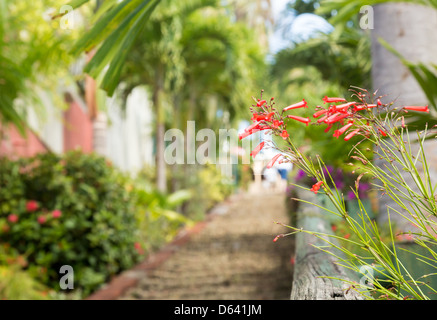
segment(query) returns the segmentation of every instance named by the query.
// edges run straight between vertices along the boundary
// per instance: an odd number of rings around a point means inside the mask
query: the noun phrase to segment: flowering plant
[[[278,110],[272,97],[269,103],[261,98],[255,99],[255,103],[251,108],[253,124],[240,135],[240,140],[262,129],[287,141],[287,147],[281,149],[272,141],[264,141],[255,149],[257,154],[262,148],[271,147],[281,151],[269,162],[268,167],[273,166],[275,162],[291,162],[309,177],[314,179],[312,186],[300,186],[310,192],[325,194],[337,209],[331,213],[340,217],[354,236],[343,237],[304,230],[295,226],[287,226],[293,231],[278,236],[273,240],[299,232],[310,233],[322,239],[345,255],[327,251],[338,258],[339,264],[362,274],[361,266],[367,266],[375,273],[384,274],[384,280],[364,274],[369,280],[365,283],[350,282],[350,289],[358,291],[367,298],[408,299],[406,298],[428,299],[428,292],[437,293],[424,279],[430,274],[424,274],[420,277],[414,277],[401,260],[395,241],[402,234],[409,234],[408,239],[426,250],[426,254],[405,250],[421,263],[436,267],[437,253],[434,248],[437,243],[436,228],[437,207],[434,196],[437,185],[433,187],[423,145],[430,132],[427,128],[417,134],[417,140],[410,136],[405,117],[411,112],[429,112],[428,106],[411,106],[395,107],[393,103],[381,103],[382,96],[354,86],[351,90],[353,101],[335,97],[323,97],[323,106],[316,106],[313,115],[313,121],[308,117],[295,116],[289,113],[296,108],[309,108],[305,100]],[[356,160],[352,172],[358,174],[347,197],[355,196],[360,206],[354,218],[348,211],[344,194],[320,156],[315,159],[306,156],[293,141],[291,133],[287,131],[288,120],[298,121],[307,125],[325,125],[325,133],[333,133],[333,139],[342,139],[354,142],[350,152],[352,159]],[[389,241],[383,241],[379,227],[370,217],[361,200],[363,188],[368,189],[370,185],[364,185],[360,182],[365,175],[370,179],[372,188],[391,199],[395,205],[387,207],[387,213],[389,225]],[[404,224],[400,234],[395,235],[391,218],[393,213],[407,221],[408,225]],[[332,237],[361,249],[354,252],[349,246],[342,246],[328,240]],[[374,145],[373,150],[364,146],[366,141]],[[418,150],[413,152],[414,141],[418,144]]]

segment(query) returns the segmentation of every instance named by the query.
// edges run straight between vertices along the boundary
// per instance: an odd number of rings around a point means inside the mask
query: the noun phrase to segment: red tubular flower
[[[272,129],[276,129],[281,125],[283,124],[283,121],[275,120],[273,120],[272,124],[271,128],[272,126]]]
[[[257,128],[256,130],[246,131],[242,132],[244,133],[239,134],[239,140],[243,140],[241,139],[245,138],[250,135],[257,131],[259,131]]]
[[[315,184],[314,184],[310,190],[311,191],[315,193],[316,195],[318,192],[318,191],[323,183],[323,181],[319,181]]]
[[[265,142],[264,141],[262,142],[255,148],[254,149],[250,154],[250,156],[252,156],[254,158],[264,146]]]
[[[377,105],[375,104],[369,104],[367,105],[358,105],[354,106],[354,111],[359,111],[371,108],[377,107]]]
[[[257,105],[259,107],[260,107],[266,103],[266,100],[258,100]]]
[[[275,242],[280,238],[284,237],[284,234],[280,234],[276,236],[273,240],[273,242]]]
[[[382,131],[384,130],[378,129],[379,131],[384,137],[387,136],[386,132]]]
[[[244,131],[248,132],[254,130],[252,129],[256,129],[262,121],[258,121],[254,123],[245,129]]]
[[[328,117],[323,121],[328,124],[332,124],[341,120],[349,116],[349,114],[345,113],[339,113],[341,112],[337,113]]]
[[[284,129],[281,133],[281,137],[285,140],[289,137],[289,135],[287,131],[285,130]]]
[[[329,124],[325,130],[324,131],[325,133],[330,132],[328,131],[332,128],[333,124]]]
[[[344,139],[346,141],[350,140],[350,139],[360,131],[360,129],[357,129],[351,132],[347,135],[346,136]]]
[[[333,136],[337,138],[341,135],[354,124],[352,122],[348,124],[339,129],[334,132]]]
[[[275,112],[269,112],[271,113],[263,114],[253,114],[253,118],[252,116],[251,120],[256,121],[271,121],[271,119]]]
[[[308,125],[310,122],[310,118],[305,118],[297,116],[291,115],[287,115],[287,117],[298,121],[304,123],[308,126]]]
[[[406,106],[405,105],[404,110],[408,110],[422,112],[428,112],[429,114],[429,110],[428,105],[426,106]]]
[[[274,156],[267,165],[267,167],[268,169],[272,167],[273,167],[273,166],[277,160],[278,158],[282,156],[282,154],[278,154]]]
[[[350,102],[348,103],[347,103],[335,106],[334,107],[336,111],[341,111],[339,112],[345,111],[351,106],[356,104],[356,102]]]
[[[245,130],[243,133],[239,134],[239,140],[241,140],[254,133],[259,131],[271,129],[271,127],[266,125],[267,126],[259,126],[247,131]]]
[[[328,117],[328,115],[326,115],[321,118],[317,120],[317,123],[320,123],[325,121]]]
[[[303,108],[301,107],[307,108],[308,106],[307,107],[307,103],[303,98],[303,101],[286,107],[282,110],[285,111],[287,111],[292,109]]]
[[[324,103],[331,103],[342,102],[346,102],[346,99],[342,98],[333,97],[329,97],[325,96],[323,99]]]
[[[319,116],[328,112],[328,109],[323,109],[321,110],[320,110],[313,114],[314,119],[315,118],[318,118]]]

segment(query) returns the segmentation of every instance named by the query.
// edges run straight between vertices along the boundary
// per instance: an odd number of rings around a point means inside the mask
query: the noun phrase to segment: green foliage
[[[49,17],[48,8],[60,9],[64,3],[59,0],[44,0],[33,3],[30,11],[28,1],[5,0],[0,3],[0,122],[6,123],[10,122],[16,125],[24,135],[28,104],[39,105],[40,100],[36,93],[36,88],[48,88],[53,89],[54,83],[58,83],[60,76],[67,78],[68,68],[72,61],[72,57],[67,54],[68,47],[65,43],[70,43],[80,33],[80,28],[66,31],[60,28],[58,22],[52,22]],[[25,101],[25,103],[17,104],[17,100]]]
[[[0,223],[3,227],[3,231],[0,235],[0,241],[6,243],[25,256],[29,264],[28,271],[38,279],[53,288],[58,288],[59,276],[59,268],[63,265],[71,265],[75,272],[75,288],[82,288],[85,295],[116,273],[133,265],[139,258],[134,246],[138,238],[133,198],[126,187],[127,179],[106,163],[106,159],[93,155],[86,155],[79,152],[71,152],[63,156],[45,154],[13,162],[2,158],[0,168]],[[29,209],[29,200],[36,201],[37,208]],[[17,222],[10,221],[11,215],[17,215]],[[56,217],[53,210],[59,210],[62,214]]]
[[[405,2],[409,3],[425,5],[430,6],[437,8],[437,0],[323,0],[319,2],[321,3],[320,7],[316,10],[316,14],[323,15],[329,14],[336,11],[336,14],[330,18],[329,22],[335,25],[340,24],[344,24],[351,19],[355,18],[359,14],[361,6],[369,5],[371,6],[383,3],[394,2]]]
[[[183,215],[174,210],[193,197],[189,190],[180,190],[169,195],[165,195],[155,190],[148,191],[138,188],[133,191],[135,194],[137,210],[136,215],[140,231],[140,243],[144,244],[145,251],[150,251],[159,247],[173,238],[178,230],[184,225],[188,225],[193,222]]]
[[[0,299],[5,300],[43,300],[47,299],[47,295],[43,291],[44,287],[31,276],[27,273],[17,268],[13,267],[0,266]]]
[[[150,16],[160,1],[158,0],[131,0],[121,1],[109,0],[102,4],[95,15],[98,19],[94,25],[76,44],[72,51],[73,55],[88,51],[96,47],[99,47],[95,55],[87,65],[84,71],[89,73],[94,77],[98,77],[102,78],[101,88],[107,91],[108,95],[112,96],[116,87],[118,86],[120,75],[127,55],[130,49],[137,37],[143,30]],[[90,1],[87,0],[74,0],[69,3],[73,8],[77,8]]]

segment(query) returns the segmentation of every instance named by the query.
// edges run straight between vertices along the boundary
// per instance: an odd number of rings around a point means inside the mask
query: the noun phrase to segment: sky
[[[292,27],[288,30],[284,30],[284,28],[280,28],[273,33],[270,38],[270,51],[274,53],[290,45],[290,40],[284,39],[283,34],[285,32],[289,38],[298,39],[306,39],[317,31],[328,31],[332,29],[331,25],[327,21],[320,17],[312,14],[305,14],[301,15],[297,18],[295,18],[289,14],[285,16],[283,12],[287,4],[291,0],[272,0],[272,9],[275,21],[282,22],[294,21]]]

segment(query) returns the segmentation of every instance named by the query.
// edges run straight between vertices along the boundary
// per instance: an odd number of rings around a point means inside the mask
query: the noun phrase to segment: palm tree
[[[247,34],[242,34],[244,28],[232,22],[215,0],[199,0],[187,2],[174,2],[168,1],[157,8],[146,27],[127,57],[125,71],[122,77],[125,95],[138,85],[147,84],[151,90],[153,108],[156,118],[156,173],[158,190],[166,192],[166,166],[164,160],[164,135],[166,123],[171,123],[172,115],[183,124],[183,119],[206,121],[205,114],[199,108],[201,99],[213,95],[226,103],[225,108],[234,113],[242,106],[242,97],[250,88],[247,80],[254,78],[253,67],[248,64],[253,62],[250,57],[251,51],[260,52],[249,42],[241,39],[250,38]]]
[[[413,75],[397,56],[383,46],[379,39],[381,38],[408,61],[419,62],[424,64],[437,63],[435,53],[437,49],[437,35],[432,31],[437,29],[437,11],[428,7],[406,3],[387,3],[374,6],[375,20],[375,28],[372,33],[372,57],[373,63],[372,76],[374,89],[389,95],[389,99],[396,99],[398,105],[424,105],[430,102]],[[379,206],[383,212],[385,207],[399,208],[391,199],[382,198]],[[428,154],[433,154],[437,148],[437,143],[431,140],[424,143]],[[431,161],[431,172],[434,183],[437,179],[435,162]],[[422,128],[426,122],[430,122],[431,118],[427,117],[413,125]],[[407,172],[404,177],[410,186],[416,185]],[[406,224],[406,220],[398,219],[398,224]],[[437,121],[435,112],[430,115]],[[404,22],[408,18],[408,25]],[[384,211],[382,216],[386,218]],[[409,124],[411,129],[413,124]]]

